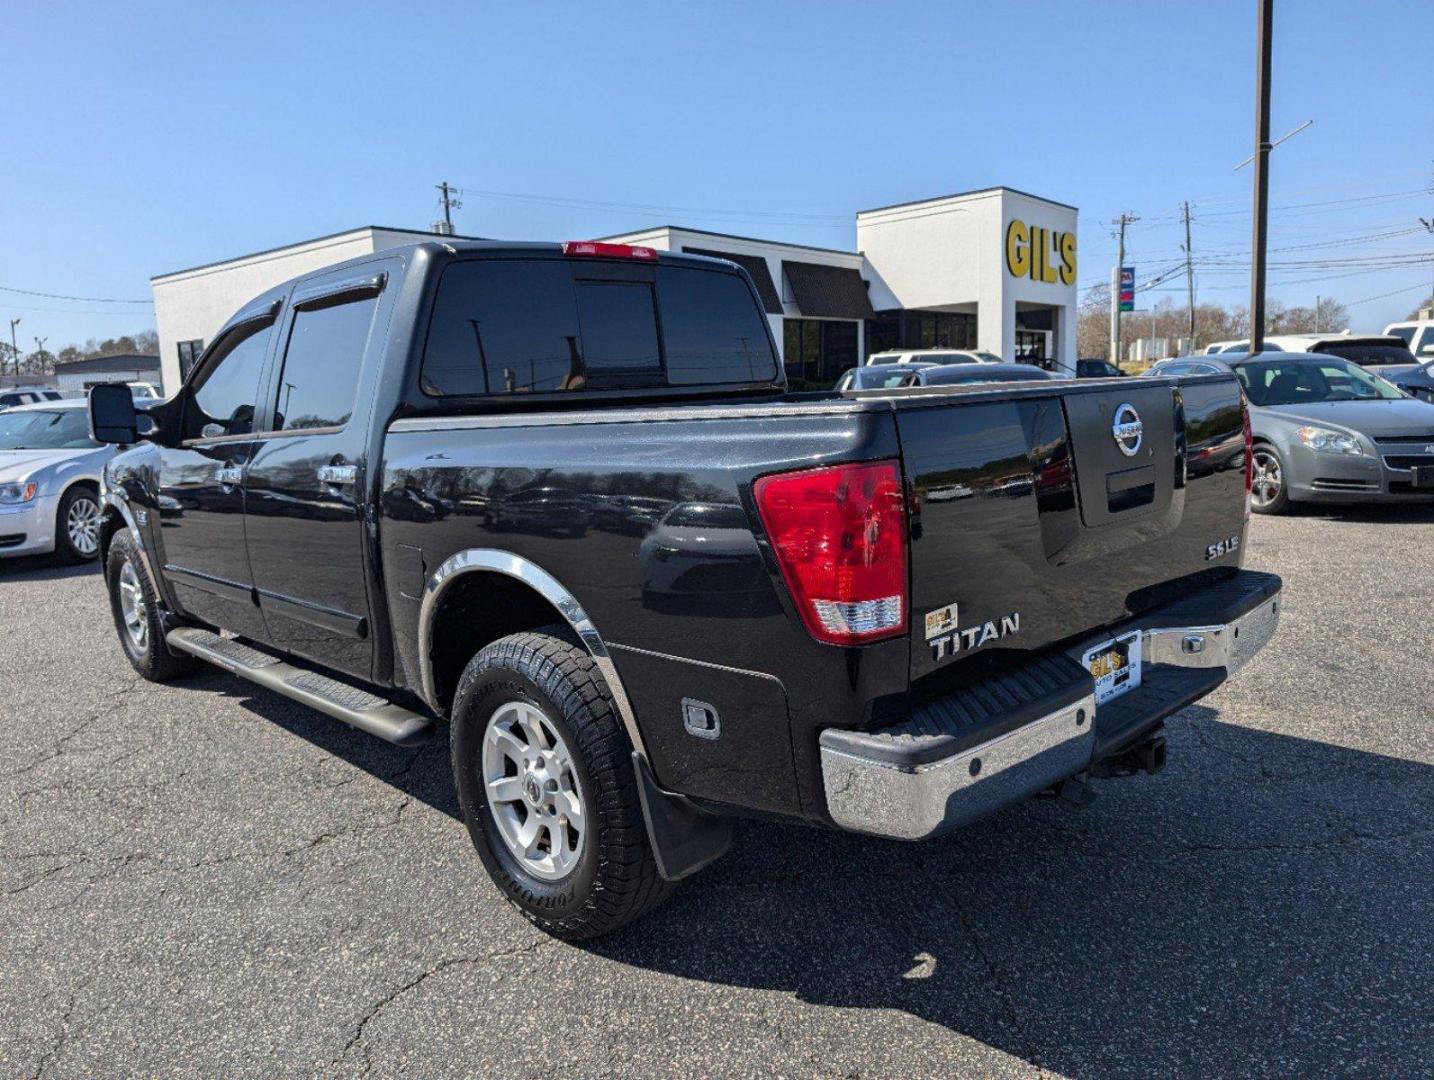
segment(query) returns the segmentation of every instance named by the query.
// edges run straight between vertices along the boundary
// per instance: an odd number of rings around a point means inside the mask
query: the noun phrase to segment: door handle
[[[243,482],[244,474],[243,465],[223,465],[216,470],[216,479],[221,486],[229,487],[236,486]]]
[[[320,466],[317,470],[317,477],[323,483],[335,486],[345,486],[354,484],[357,476],[357,465],[332,465]]]

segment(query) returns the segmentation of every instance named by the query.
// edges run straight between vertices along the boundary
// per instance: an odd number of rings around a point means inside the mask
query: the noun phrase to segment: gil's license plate
[[[1082,661],[1094,680],[1097,707],[1141,685],[1141,632],[1135,631],[1097,646],[1085,652]]]

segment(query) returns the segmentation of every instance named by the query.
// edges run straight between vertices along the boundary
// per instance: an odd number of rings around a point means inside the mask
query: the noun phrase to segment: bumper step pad
[[[320,673],[285,661],[246,644],[202,629],[185,627],[170,631],[165,640],[171,649],[187,653],[391,743],[407,745],[425,741],[435,729],[431,719],[362,689]]]

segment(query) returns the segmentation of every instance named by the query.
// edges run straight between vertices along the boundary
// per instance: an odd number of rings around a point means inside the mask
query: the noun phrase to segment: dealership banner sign
[[[1009,272],[1016,277],[1026,277],[1038,282],[1071,285],[1076,281],[1076,236],[1074,232],[1061,232],[1029,224],[1014,218],[1008,225],[1006,236],[1006,261]]]

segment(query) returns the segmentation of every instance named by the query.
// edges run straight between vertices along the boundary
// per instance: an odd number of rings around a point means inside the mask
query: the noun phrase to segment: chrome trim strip
[[[783,687],[781,679],[772,674],[680,656],[613,642],[608,645],[609,650],[624,651],[655,658],[694,665],[724,672],[769,680]]]
[[[966,751],[920,766],[902,766],[822,744],[820,752],[827,808],[834,822],[843,829],[906,840],[924,839],[979,818],[1025,798],[1087,767],[1094,750],[1094,694]]]
[[[452,581],[466,573],[481,571],[501,573],[516,579],[531,587],[556,607],[592,655],[610,691],[634,749],[646,757],[646,752],[631,704],[603,639],[578,601],[551,575],[530,561],[511,552],[498,549],[467,549],[451,556],[440,565],[426,582],[419,615],[418,645],[424,699],[436,713],[443,714],[437,701],[431,654],[433,622],[442,593]]]
[[[847,401],[825,405],[807,404],[798,413],[790,406],[689,406],[662,408],[592,411],[564,411],[443,417],[413,417],[396,420],[388,427],[390,432],[432,432],[495,428],[666,422],[739,418],[809,417],[815,415],[856,415],[864,410],[858,402]]]

